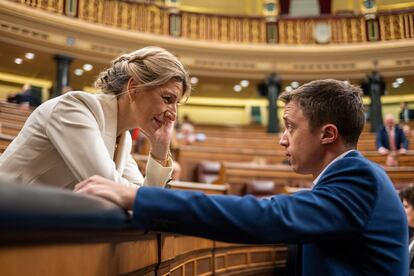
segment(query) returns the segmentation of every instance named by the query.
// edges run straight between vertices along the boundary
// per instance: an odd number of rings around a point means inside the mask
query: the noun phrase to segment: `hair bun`
[[[123,54],[125,55],[122,55],[114,60],[112,63],[112,65],[114,65],[118,63],[126,61],[129,62],[130,58],[128,54]]]

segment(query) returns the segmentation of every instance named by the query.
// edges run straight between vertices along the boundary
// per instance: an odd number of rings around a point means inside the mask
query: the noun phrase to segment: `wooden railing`
[[[266,23],[264,18],[254,17],[234,17],[219,15],[200,14],[183,12],[182,15],[182,37],[185,38],[197,40],[212,41],[245,43],[266,43]]]
[[[25,186],[14,183],[4,183],[0,182],[0,275],[17,276],[23,275],[62,276],[82,275],[86,276],[107,275],[212,275],[216,274],[225,275],[285,275],[287,249],[286,245],[254,245],[232,244],[188,236],[153,233],[146,233],[132,228],[128,213],[109,202],[51,187],[33,186]],[[204,192],[203,186],[199,185],[197,189]]]
[[[328,24],[331,29],[331,43],[353,43],[366,42],[365,21],[362,16],[356,16],[352,17],[335,17],[320,19],[316,18],[300,19],[291,19],[287,18],[279,21],[279,44],[314,44],[315,40],[313,36],[314,29],[317,24],[322,22]]]
[[[388,40],[407,39],[414,38],[414,11],[410,11],[412,12],[404,13],[384,14],[379,17],[381,40]]]
[[[50,12],[80,19],[84,21],[123,29],[166,36],[171,35],[193,40],[240,43],[255,44],[274,43],[294,45],[301,44],[317,44],[313,35],[316,24],[325,23],[330,29],[330,39],[328,43],[334,44],[351,43],[361,43],[370,41],[410,39],[414,38],[414,9],[409,9],[398,11],[376,13],[375,28],[369,29],[378,29],[378,35],[373,39],[369,39],[367,33],[369,19],[363,15],[341,16],[325,16],[306,18],[295,18],[284,16],[276,17],[274,22],[267,22],[265,16],[236,16],[194,13],[182,11],[173,11],[161,5],[108,0],[9,0]],[[178,23],[175,32],[170,29],[178,19]],[[268,39],[272,36],[276,39]]]

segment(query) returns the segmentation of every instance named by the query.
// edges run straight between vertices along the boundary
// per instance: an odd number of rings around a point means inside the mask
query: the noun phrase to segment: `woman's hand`
[[[168,156],[169,149],[173,134],[174,128],[174,124],[176,116],[171,111],[167,111],[163,113],[162,119],[162,123],[161,127],[154,132],[150,134],[146,134],[151,144],[151,153],[154,158],[158,160],[167,160]]]
[[[127,210],[131,210],[136,196],[137,191],[140,186],[126,186],[115,182],[97,175],[95,175],[79,183],[75,186],[74,191],[75,192],[87,194],[99,197],[110,201],[123,208]]]

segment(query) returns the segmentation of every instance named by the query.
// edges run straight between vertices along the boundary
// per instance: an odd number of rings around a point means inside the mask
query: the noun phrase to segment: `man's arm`
[[[152,231],[170,232],[201,237],[228,242],[262,244],[286,242],[304,242],[327,241],[350,238],[360,232],[368,216],[372,200],[368,199],[364,202],[361,197],[354,204],[344,199],[349,197],[344,194],[340,198],[332,195],[330,191],[323,189],[316,192],[301,192],[291,196],[283,195],[274,196],[271,200],[259,200],[251,196],[210,196],[197,192],[167,190],[141,187],[133,204],[134,221],[139,228]],[[358,197],[360,195],[354,194],[350,198]]]
[[[150,231],[171,232],[230,242],[245,243],[264,243],[326,241],[351,238],[359,233],[369,217],[376,197],[376,193],[369,184],[373,180],[369,176],[364,178],[364,170],[359,171],[343,169],[325,185],[319,185],[312,191],[300,192],[290,196],[284,195],[278,195],[269,200],[259,200],[251,196],[240,197],[234,196],[208,196],[198,192],[178,191],[147,187],[139,188],[135,199],[135,191],[121,185],[102,183],[78,184],[74,190],[106,198],[127,209],[134,209],[134,221],[137,227]],[[362,175],[356,182],[354,175]]]
[[[377,151],[381,154],[388,154],[389,152],[389,151],[385,146],[383,142],[382,135],[383,137],[383,131],[381,130],[376,133],[376,145]]]

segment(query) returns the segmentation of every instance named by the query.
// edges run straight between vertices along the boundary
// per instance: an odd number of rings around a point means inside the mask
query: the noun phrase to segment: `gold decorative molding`
[[[20,25],[0,19],[0,30],[6,32],[23,36],[29,37],[33,39],[42,40],[47,40],[50,38],[49,37],[48,33],[39,30],[35,30],[31,28],[28,26]]]
[[[331,77],[345,79],[360,79],[373,69],[373,61],[378,60],[379,67],[384,76],[396,76],[402,73],[406,75],[414,73],[414,64],[411,57],[414,50],[414,39],[386,40],[380,42],[318,45],[297,45],[234,43],[213,41],[208,42],[133,31],[83,21],[4,0],[0,0],[0,40],[13,44],[41,50],[46,52],[68,54],[75,58],[80,58],[105,64],[121,53],[131,51],[144,46],[155,45],[163,47],[177,54],[192,73],[201,76],[211,76],[256,79],[262,79],[275,70],[283,79],[299,79],[306,80]],[[348,41],[359,41],[365,36],[359,32],[333,32],[333,40],[341,36]],[[354,21],[338,21],[341,27],[347,29],[363,28],[359,18]],[[297,33],[298,35],[287,35],[297,41],[301,28],[287,24],[286,33]],[[93,0],[98,2],[97,10],[103,9],[101,0]],[[311,27],[314,21],[305,21],[304,26]],[[227,29],[215,35],[225,36]],[[129,16],[140,11],[136,10],[127,12]],[[407,24],[403,17],[400,24]],[[195,23],[183,21],[183,25]],[[73,43],[68,45],[68,37]],[[195,33],[186,35],[195,37]],[[263,38],[256,37],[257,42]],[[244,25],[235,24],[238,28]],[[258,21],[256,27],[261,26]],[[187,18],[191,21],[196,18]]]
[[[414,8],[414,2],[410,1],[410,2],[408,1],[404,3],[385,4],[378,5],[378,10],[381,11],[399,10],[405,9]]]
[[[29,83],[35,86],[36,86],[49,89],[52,87],[52,82],[48,80],[44,80],[36,78],[34,78],[22,77],[17,75],[4,73],[0,72],[0,81],[4,81],[13,83],[17,83],[22,84]]]

